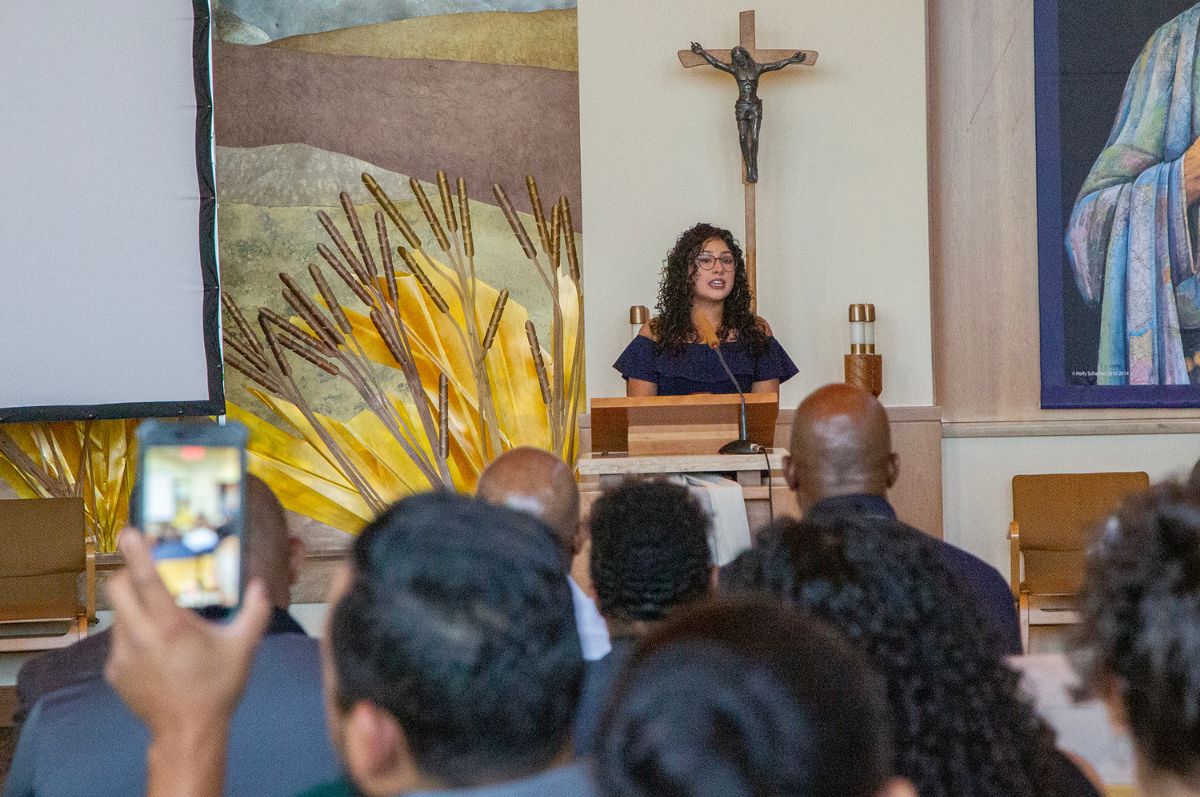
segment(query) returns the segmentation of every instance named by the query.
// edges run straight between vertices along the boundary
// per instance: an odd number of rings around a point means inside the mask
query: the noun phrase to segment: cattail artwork
[[[294,405],[323,446],[330,461],[374,511],[384,508],[384,496],[375,486],[376,474],[364,468],[305,394],[289,356],[350,384],[433,488],[455,488],[455,475],[471,479],[491,460],[515,443],[501,426],[493,380],[525,378],[520,367],[489,365],[489,354],[510,359],[514,350],[506,342],[499,356],[492,350],[504,333],[509,290],[494,291],[476,278],[476,242],[466,181],[437,172],[436,183],[440,208],[435,208],[420,181],[409,179],[409,188],[446,265],[430,259],[417,232],[396,203],[372,175],[364,173],[361,180],[378,207],[372,214],[376,247],[371,242],[347,191],[339,194],[344,226],[322,209],[315,214],[329,241],[316,246],[323,265],[308,263],[307,271],[315,292],[305,288],[291,274],[281,272],[282,298],[294,315],[291,319],[262,307],[256,331],[231,297],[224,295],[226,362],[264,391]],[[546,447],[573,463],[576,451],[576,420],[582,392],[582,284],[570,208],[565,196],[545,208],[535,179],[525,178],[537,234],[536,246],[501,185],[492,188],[513,236],[541,279],[551,299],[550,351],[544,353],[532,321],[524,324],[530,362],[549,433]],[[396,267],[408,272],[451,337],[436,341],[414,336],[404,318],[413,308],[406,306]],[[439,359],[455,340],[470,373],[467,380]],[[392,384],[379,365],[396,368],[408,398],[400,408],[391,397]],[[561,301],[572,300],[573,348],[569,362],[565,352],[568,333]],[[347,306],[339,298],[334,281],[345,286],[362,307]],[[461,430],[474,427],[479,449],[468,446]],[[496,297],[480,307],[480,286]],[[401,246],[390,241],[389,224],[399,231]],[[425,386],[423,375],[434,376],[437,386]],[[560,295],[564,283],[574,288]]]

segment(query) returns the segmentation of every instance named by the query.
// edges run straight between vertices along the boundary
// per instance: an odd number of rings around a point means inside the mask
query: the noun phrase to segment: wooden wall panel
[[[1197,417],[1197,411],[1137,411],[1133,410],[1047,411],[1040,410],[1039,343],[1037,279],[1033,31],[1032,0],[927,0],[931,275],[935,396],[947,423]]]

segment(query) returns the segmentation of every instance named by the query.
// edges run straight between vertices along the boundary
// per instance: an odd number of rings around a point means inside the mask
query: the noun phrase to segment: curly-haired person
[[[575,724],[575,749],[580,752],[590,751],[598,720],[613,683],[639,639],[680,608],[706,598],[713,592],[715,574],[708,545],[709,518],[686,487],[662,481],[629,481],[604,492],[592,505],[588,519],[591,533],[590,572],[600,611],[608,625],[612,648],[607,656],[587,666]]]
[[[628,396],[677,395],[736,392],[712,346],[719,345],[722,353],[743,392],[777,393],[780,383],[795,375],[797,368],[771,333],[769,325],[751,311],[751,296],[742,250],[729,231],[701,222],[682,233],[668,254],[662,271],[656,316],[646,323],[613,365],[626,380]]]
[[[733,591],[764,591],[833,625],[864,653],[886,681],[888,700],[895,720],[896,772],[912,781],[921,797],[1095,797],[1096,790],[1054,746],[1053,734],[1018,691],[1018,678],[991,649],[977,613],[962,593],[957,580],[915,530],[887,517],[821,516],[804,521],[782,520],[765,529],[758,545],[722,572],[722,585]]]
[[[1200,495],[1193,486],[1166,483],[1126,499],[1090,552],[1080,600],[1081,621],[1073,645],[1072,658],[1086,692],[1106,701],[1113,721],[1129,730],[1135,746],[1139,792],[1147,797],[1177,797],[1200,794]]]

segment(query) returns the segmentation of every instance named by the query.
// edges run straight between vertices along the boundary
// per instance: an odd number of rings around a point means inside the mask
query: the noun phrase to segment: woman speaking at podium
[[[742,250],[729,231],[701,222],[683,233],[669,252],[662,273],[657,306],[658,315],[645,324],[613,365],[627,381],[627,396],[655,396],[737,392],[714,349],[718,347],[743,392],[777,393],[780,383],[794,376],[798,369],[774,337],[767,322],[750,311],[750,294]]]

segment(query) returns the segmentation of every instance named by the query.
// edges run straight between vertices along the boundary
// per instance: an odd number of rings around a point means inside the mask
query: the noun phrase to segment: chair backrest
[[[1110,472],[1104,473],[1018,475],[1013,477],[1013,518],[1019,525],[1021,550],[1082,551],[1088,543],[1087,534],[1093,525],[1105,519],[1118,505],[1126,495],[1149,487],[1149,478],[1146,472]]]
[[[1149,478],[1145,472],[1112,472],[1106,473],[1020,475],[1013,477],[1013,516],[1019,530],[1020,565],[1023,571],[1019,589],[1034,595],[1071,595],[1077,593],[1082,584],[1085,566],[1084,553],[1090,529],[1109,515],[1126,495],[1149,486]]]
[[[90,586],[87,600],[81,603],[78,594],[79,576],[87,570],[86,532],[83,501],[77,498],[25,499],[0,500],[0,623],[62,621],[76,617],[90,605]]]

